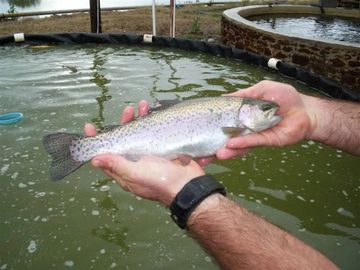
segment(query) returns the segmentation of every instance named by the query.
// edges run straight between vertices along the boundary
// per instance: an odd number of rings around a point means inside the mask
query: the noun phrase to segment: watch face
[[[177,204],[181,209],[186,210],[192,207],[193,205],[193,200],[197,198],[196,194],[197,195],[193,190],[189,189],[185,192],[180,194],[177,199]]]

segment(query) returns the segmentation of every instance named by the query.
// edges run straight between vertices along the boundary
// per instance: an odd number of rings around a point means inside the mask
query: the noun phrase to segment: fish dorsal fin
[[[248,129],[244,127],[245,128],[235,127],[222,127],[222,131],[227,135],[230,137],[234,137],[239,135],[243,133]]]
[[[115,125],[108,125],[103,127],[101,131],[101,133],[103,133],[111,131],[121,126],[119,125],[113,124]]]

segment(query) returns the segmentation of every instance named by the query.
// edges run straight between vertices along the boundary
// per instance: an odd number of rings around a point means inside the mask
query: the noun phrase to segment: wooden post
[[[102,32],[101,23],[101,15],[100,0],[90,0],[90,16],[91,32],[94,33],[100,33]]]

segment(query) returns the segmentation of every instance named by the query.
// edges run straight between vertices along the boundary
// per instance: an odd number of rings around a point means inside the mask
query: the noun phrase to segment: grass
[[[213,38],[220,42],[221,30],[221,15],[224,10],[238,6],[240,3],[234,4],[214,5],[187,5],[176,10],[176,36],[181,38],[204,39]],[[89,14],[83,13],[70,15],[57,15],[42,19],[33,19],[27,18],[16,21],[0,21],[0,35],[11,35],[18,32],[29,33],[77,32],[90,32],[90,21]],[[121,12],[111,11],[102,12],[102,31],[112,33],[120,33],[139,34],[152,33],[152,26],[151,7]],[[163,7],[157,7],[157,35],[162,36],[169,36],[169,8]]]

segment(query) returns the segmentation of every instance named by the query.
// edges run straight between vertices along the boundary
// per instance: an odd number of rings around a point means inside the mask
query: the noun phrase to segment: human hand
[[[280,106],[277,113],[283,118],[276,126],[261,132],[232,138],[227,142],[226,146],[218,150],[216,155],[218,159],[228,159],[247,151],[250,148],[258,146],[281,146],[294,144],[304,139],[309,138],[312,126],[311,119],[311,114],[306,105],[308,97],[298,92],[295,88],[290,85],[282,83],[269,81],[262,81],[246,89],[229,94],[233,96],[246,97],[271,101],[276,103]]]
[[[118,155],[108,154],[103,154],[95,157],[91,162],[94,167],[102,169],[108,176],[116,180],[123,189],[143,198],[158,201],[162,203],[166,206],[169,206],[177,194],[187,182],[194,178],[205,174],[201,167],[196,162],[192,160],[189,164],[185,166],[175,161],[171,161],[155,156],[145,156],[136,162],[130,161],[123,157]]]

